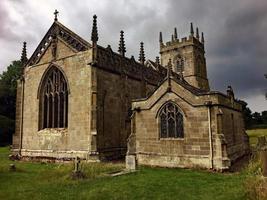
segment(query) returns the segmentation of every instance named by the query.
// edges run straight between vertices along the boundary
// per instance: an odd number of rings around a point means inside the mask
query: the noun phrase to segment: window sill
[[[47,134],[52,135],[50,134],[57,135],[62,135],[67,133],[68,131],[68,129],[66,128],[46,128],[41,130],[40,131],[39,129],[38,134],[45,134],[49,135]]]
[[[159,140],[166,141],[184,141],[184,138],[159,138]]]

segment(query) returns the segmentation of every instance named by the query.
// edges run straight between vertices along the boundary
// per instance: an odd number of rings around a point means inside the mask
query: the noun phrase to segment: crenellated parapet
[[[97,52],[96,67],[112,72],[118,74],[124,74],[131,78],[141,81],[142,81],[143,78],[147,83],[154,85],[158,85],[159,82],[163,80],[167,72],[163,71],[157,70],[147,67],[144,65],[136,61],[133,57],[131,58],[125,57],[113,51],[110,46],[106,48],[99,46],[97,48]]]
[[[172,40],[165,43],[164,44],[163,39],[161,39],[160,48],[160,53],[162,53],[166,51],[170,51],[174,49],[175,48],[179,48],[188,46],[192,46],[192,45],[196,47],[204,52],[205,51],[204,42],[204,34],[202,33],[201,41],[199,37],[200,36],[196,37],[192,35],[178,39],[180,38],[173,37],[173,39]],[[162,38],[162,34],[160,31],[160,38]],[[175,36],[177,33],[173,35]],[[176,28],[175,29],[176,31]]]

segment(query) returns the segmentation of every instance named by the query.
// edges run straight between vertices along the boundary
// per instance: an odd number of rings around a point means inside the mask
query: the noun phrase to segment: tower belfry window
[[[40,103],[40,117],[39,119],[40,129],[49,128],[66,128],[68,125],[68,86],[65,78],[62,72],[56,67],[51,67],[45,76],[41,84]]]
[[[175,60],[174,66],[175,64],[176,68],[176,72],[178,73],[182,73],[184,70],[184,58],[183,58],[180,56],[178,56]]]

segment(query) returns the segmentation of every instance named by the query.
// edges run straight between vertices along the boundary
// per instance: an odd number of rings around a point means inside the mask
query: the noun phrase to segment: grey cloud
[[[1,18],[0,23],[0,39],[3,38],[8,39],[6,40],[10,40],[15,39],[15,35],[12,30],[10,26],[9,25],[10,21],[11,22],[8,11],[5,5],[5,1],[1,1],[0,4],[0,20]]]

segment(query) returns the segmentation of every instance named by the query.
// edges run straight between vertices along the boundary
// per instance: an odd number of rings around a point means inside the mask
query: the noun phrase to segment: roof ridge
[[[90,46],[91,46],[91,44],[80,36],[64,25],[58,21],[55,21],[55,25],[56,24],[59,26],[72,34],[73,34],[73,36],[77,37],[77,39],[81,40],[81,41]]]
[[[78,51],[82,51],[86,50],[91,47],[91,44],[85,40],[77,34],[59,22],[58,21],[54,21],[46,33],[28,61],[26,65],[33,65],[39,62],[40,59],[46,50],[50,45],[52,38],[51,40],[52,35],[56,34],[56,36],[61,38],[70,45]]]

